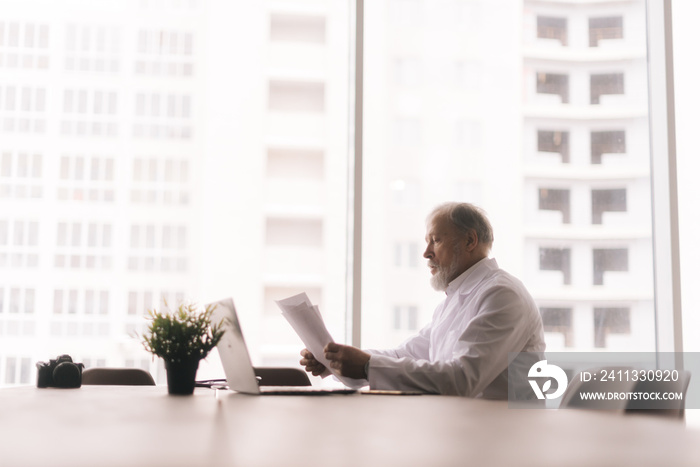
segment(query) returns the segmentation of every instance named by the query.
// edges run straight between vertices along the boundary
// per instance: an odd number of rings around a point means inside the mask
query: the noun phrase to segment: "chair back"
[[[259,381],[259,386],[311,386],[311,383],[305,371],[299,368],[277,367],[255,367],[254,370],[255,374]]]
[[[626,409],[626,401],[622,400],[603,400],[587,399],[582,397],[580,393],[625,392],[630,392],[634,387],[635,383],[628,381],[622,381],[618,378],[601,381],[601,375],[613,372],[629,370],[632,367],[614,366],[609,367],[604,367],[592,368],[581,372],[575,375],[569,383],[561,401],[559,408],[601,409],[622,412]],[[591,377],[591,381],[583,381],[582,374],[596,375]]]
[[[90,368],[83,371],[82,376],[82,384],[87,385],[155,385],[155,381],[149,372],[145,370],[137,368]]]
[[[625,412],[627,414],[641,414],[659,416],[684,420],[685,416],[685,401],[691,376],[690,371],[680,370],[676,381],[669,380],[663,381],[638,381],[635,390],[647,393],[675,393],[683,395],[680,399],[658,400],[651,401],[637,400],[630,401],[627,406]],[[653,404],[653,408],[649,408],[649,404]]]

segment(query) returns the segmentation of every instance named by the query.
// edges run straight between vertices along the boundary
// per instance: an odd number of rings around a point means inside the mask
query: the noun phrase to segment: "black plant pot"
[[[184,361],[176,362],[165,361],[165,366],[167,373],[168,393],[174,395],[189,395],[193,394],[195,383],[195,379],[200,359],[196,358],[192,358]]]

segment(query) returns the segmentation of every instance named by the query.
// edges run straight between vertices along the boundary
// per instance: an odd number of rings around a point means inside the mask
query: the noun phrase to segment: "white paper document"
[[[306,347],[320,363],[328,368],[321,376],[332,374],[346,386],[356,389],[366,385],[366,380],[356,379],[340,376],[336,370],[330,368],[330,362],[325,358],[323,350],[328,343],[334,342],[324,323],[319,308],[311,303],[305,292],[276,302],[284,316],[301,339]]]

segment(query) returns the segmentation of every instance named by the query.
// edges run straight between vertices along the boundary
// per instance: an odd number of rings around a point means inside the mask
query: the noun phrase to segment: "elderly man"
[[[324,350],[330,365],[344,376],[367,379],[371,389],[408,390],[444,394],[503,399],[508,397],[508,354],[516,352],[544,352],[545,346],[541,317],[533,299],[520,281],[498,267],[496,261],[488,257],[493,241],[492,227],[484,213],[476,206],[466,203],[447,203],[437,207],[427,218],[426,248],[424,254],[432,275],[431,284],[436,290],[445,291],[446,297],[434,311],[432,321],[411,338],[395,349],[363,351],[354,347],[330,343]],[[326,369],[304,348],[300,363],[316,376]]]

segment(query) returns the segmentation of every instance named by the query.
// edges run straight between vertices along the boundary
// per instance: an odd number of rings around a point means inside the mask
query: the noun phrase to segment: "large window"
[[[277,310],[274,301],[305,290],[320,307],[332,333],[343,341],[345,330],[348,156],[350,136],[350,4],[343,2],[292,2],[288,5],[265,2],[175,0],[46,2],[2,0],[0,38],[0,384],[33,384],[34,363],[66,352],[87,365],[147,367],[161,383],[165,374],[133,335],[143,330],[145,310],[190,299],[200,304],[233,296],[256,365],[296,364],[302,343]],[[200,367],[201,376],[218,377],[222,371],[215,353]],[[413,325],[410,308],[400,326]]]
[[[423,255],[424,218],[434,206],[446,200],[469,201],[486,209],[496,230],[493,255],[502,267],[523,280],[541,309],[549,350],[654,350],[655,306],[645,1],[491,2],[487,0],[381,0],[364,2],[362,147],[355,152],[354,105],[353,2],[310,0],[267,2],[175,0],[45,2],[4,0],[0,29],[0,384],[32,383],[34,363],[66,352],[89,365],[146,367],[162,382],[163,372],[132,336],[143,328],[145,310],[186,299],[202,303],[233,295],[255,365],[295,365],[302,343],[277,311],[274,301],[305,290],[321,310],[335,340],[350,341],[349,322],[361,315],[361,346],[378,348],[397,344],[429,321],[442,296],[431,289]],[[361,254],[353,249],[352,214],[361,206]],[[362,155],[361,192],[352,191],[352,170]],[[214,354],[200,371],[213,377],[222,374]],[[361,285],[361,307],[352,308],[350,298]],[[359,282],[348,280],[359,263]]]
[[[645,2],[538,2],[512,2],[510,10],[490,1],[418,2],[391,0],[387,9],[383,2],[365,2],[364,156],[362,345],[374,348],[397,344],[409,334],[390,324],[399,304],[416,303],[419,325],[426,324],[444,295],[431,290],[425,259],[419,256],[416,270],[391,268],[396,256],[390,246],[424,238],[424,218],[435,205],[448,199],[479,204],[490,216],[496,232],[492,255],[502,267],[524,281],[541,309],[549,350],[654,350],[653,280],[649,130],[647,114],[646,23]],[[448,78],[457,63],[468,63],[472,74],[483,78],[470,86]],[[458,121],[471,121],[471,130],[461,146],[453,144],[448,130]],[[413,75],[422,77],[418,84],[397,77],[396,62],[410,56]],[[392,13],[410,4],[414,13],[410,26]]]

